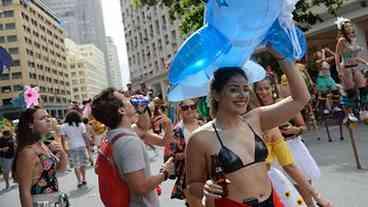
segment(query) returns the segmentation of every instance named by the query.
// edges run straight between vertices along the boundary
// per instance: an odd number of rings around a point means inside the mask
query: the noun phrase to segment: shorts
[[[70,163],[70,167],[73,168],[78,168],[84,166],[88,166],[89,163],[85,147],[81,147],[74,149],[70,149],[69,159]]]
[[[331,76],[325,75],[319,75],[316,82],[317,84],[317,88],[318,92],[327,92],[335,90],[337,90],[336,82],[332,78]]]
[[[0,157],[0,166],[3,172],[6,173],[10,173],[12,167],[13,159],[14,158],[6,158]]]

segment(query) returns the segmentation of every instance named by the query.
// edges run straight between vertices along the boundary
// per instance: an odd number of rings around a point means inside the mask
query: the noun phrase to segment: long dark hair
[[[247,80],[247,77],[245,73],[241,68],[237,67],[225,67],[217,70],[214,74],[214,76],[210,84],[210,90],[208,98],[209,106],[210,110],[210,114],[213,119],[216,115],[218,110],[218,104],[214,97],[215,94],[221,92],[224,88],[225,86],[232,77],[237,76],[239,75],[243,77]]]
[[[65,119],[64,123],[68,123],[69,126],[74,126],[79,127],[79,125],[82,121],[82,119],[81,114],[77,111],[73,110],[69,112],[68,112]]]
[[[18,150],[20,150],[25,147],[29,145],[31,145],[35,143],[41,139],[41,135],[40,133],[33,130],[30,126],[30,124],[32,124],[34,120],[34,115],[37,111],[42,109],[41,107],[35,106],[36,107],[29,108],[25,111],[21,113],[19,120],[19,122],[16,129],[16,139]]]
[[[16,165],[18,154],[18,153],[26,147],[31,145],[41,140],[41,135],[40,133],[33,130],[30,126],[34,121],[34,115],[37,111],[42,109],[42,108],[38,106],[34,106],[34,107],[28,109],[21,113],[19,120],[19,122],[16,128],[16,139],[17,147],[14,161],[12,167],[12,173],[15,180],[16,180],[15,174],[16,170]]]

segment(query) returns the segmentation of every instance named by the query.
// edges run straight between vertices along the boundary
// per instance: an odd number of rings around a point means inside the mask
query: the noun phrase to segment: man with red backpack
[[[108,88],[95,97],[92,103],[92,115],[100,122],[110,128],[106,138],[103,142],[100,148],[101,153],[98,156],[96,163],[96,172],[99,178],[100,197],[106,207],[159,207],[159,202],[155,188],[160,184],[168,179],[169,175],[173,173],[174,168],[172,158],[164,164],[158,175],[152,175],[150,167],[150,161],[143,142],[131,127],[136,118],[136,112],[134,107],[126,97],[113,88]]]

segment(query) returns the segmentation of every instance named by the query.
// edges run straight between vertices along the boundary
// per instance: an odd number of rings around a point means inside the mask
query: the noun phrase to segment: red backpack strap
[[[112,156],[112,153],[113,143],[115,143],[118,139],[123,137],[124,136],[128,134],[123,132],[117,134],[112,137],[111,141],[108,140],[107,137],[104,138],[100,147],[98,151],[98,156],[97,158],[95,170],[98,175],[98,173],[99,170],[104,170],[99,167],[99,160],[104,160],[108,162],[112,167],[116,167],[115,166]]]
[[[113,164],[112,159],[112,152],[113,144],[119,139],[128,134],[124,132],[122,132],[117,134],[112,137],[111,141],[108,140],[106,136],[104,139],[106,140],[102,141],[106,144],[101,145],[99,150],[98,151],[99,155],[106,159],[111,163],[109,164]]]

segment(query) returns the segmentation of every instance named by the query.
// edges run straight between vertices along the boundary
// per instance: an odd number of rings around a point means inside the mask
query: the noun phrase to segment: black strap
[[[225,147],[222,141],[217,129],[214,123],[212,123],[212,127],[213,127],[217,136],[218,141],[219,139],[220,144],[222,147],[223,149]]]
[[[247,124],[248,126],[251,130],[256,137],[257,135],[254,130],[248,122]]]
[[[112,138],[110,143],[113,145],[118,139],[128,134],[124,132],[120,132],[122,133],[119,133],[114,136],[112,137],[114,138]]]

